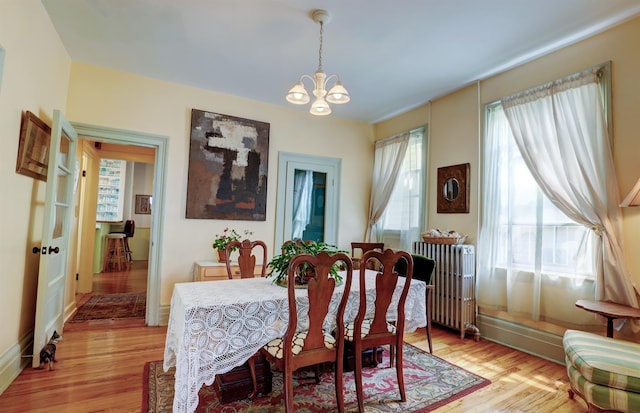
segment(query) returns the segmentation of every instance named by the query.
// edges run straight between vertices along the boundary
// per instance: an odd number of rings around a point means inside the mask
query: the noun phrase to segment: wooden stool
[[[106,244],[104,261],[103,266],[103,272],[111,271],[112,265],[117,265],[117,270],[122,272],[122,264],[127,265],[127,256],[125,250],[125,234],[112,233],[106,235],[107,244]]]

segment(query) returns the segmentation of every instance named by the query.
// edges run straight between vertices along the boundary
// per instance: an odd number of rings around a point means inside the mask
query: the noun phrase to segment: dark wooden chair
[[[226,256],[229,258],[232,248],[238,248],[239,252],[238,263],[241,278],[251,278],[255,277],[256,256],[254,253],[254,248],[259,247],[262,249],[262,265],[261,276],[265,278],[267,262],[267,248],[265,243],[259,240],[253,241],[246,239],[241,242],[239,241],[232,241],[225,247]],[[230,261],[231,260],[227,259],[226,263],[227,273],[230,280],[233,277]]]
[[[273,340],[262,348],[261,352],[282,371],[285,403],[285,412],[293,412],[293,372],[303,367],[314,366],[329,362],[335,364],[335,379],[336,401],[339,412],[344,412],[343,383],[344,331],[344,315],[352,280],[352,261],[345,253],[328,254],[324,251],[315,256],[307,254],[297,255],[290,263],[288,274],[288,289],[289,323],[284,337]],[[309,278],[307,286],[307,294],[309,302],[308,319],[308,330],[301,331],[297,330],[298,320],[295,279],[297,268],[306,263],[313,269],[306,273]],[[341,261],[346,269],[344,279],[344,291],[337,309],[335,337],[323,327],[336,285],[335,279],[329,276],[330,268]],[[316,369],[316,381],[318,381],[318,369]]]
[[[354,263],[354,269],[360,268],[360,264],[361,258],[367,251],[373,250],[384,251],[384,243],[380,243],[376,242],[377,243],[365,242],[351,242],[351,248],[352,252],[351,253],[352,259]],[[355,255],[358,250],[359,252],[358,256]]]
[[[426,314],[427,324],[426,331],[430,353],[432,353],[431,324],[433,301],[433,292],[434,288],[433,281],[433,275],[436,264],[434,259],[418,254],[412,254],[414,266],[412,279],[426,282]],[[403,276],[407,275],[406,261],[401,260],[396,267],[396,271]]]
[[[265,278],[267,262],[267,248],[265,243],[259,240],[253,241],[246,239],[242,241],[232,241],[225,247],[226,256],[229,258],[232,248],[237,247],[239,251],[238,264],[241,278],[254,278],[255,274],[256,256],[253,252],[256,247],[262,248],[262,265],[261,276]],[[255,365],[257,356],[260,354],[256,353],[247,361],[252,379],[252,391],[247,397],[252,400],[256,395],[258,391],[257,375]],[[227,259],[226,264],[227,274],[229,279],[233,279],[233,273],[231,268],[230,259]]]
[[[366,289],[365,271],[359,271],[359,284],[360,298],[358,312],[354,321],[347,324],[345,332],[345,340],[353,342],[355,358],[355,380],[359,411],[364,413],[364,396],[362,378],[362,351],[369,348],[374,348],[374,359],[378,346],[390,345],[390,366],[395,365],[401,402],[406,402],[403,372],[403,343],[405,316],[405,304],[408,293],[413,272],[413,259],[410,254],[404,251],[393,252],[390,248],[382,252],[372,250],[365,252],[361,261],[362,267],[366,268],[371,263],[381,270],[377,273],[375,283],[376,295],[373,314],[367,314]],[[386,316],[391,303],[394,292],[400,277],[395,268],[401,260],[406,261],[406,274],[403,287],[397,306],[397,320],[393,323],[388,322]]]

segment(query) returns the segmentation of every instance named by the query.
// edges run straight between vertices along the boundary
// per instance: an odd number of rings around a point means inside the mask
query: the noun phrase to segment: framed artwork
[[[135,200],[135,214],[151,214],[151,195],[136,195]]]
[[[51,136],[51,128],[29,111],[24,111],[22,117],[20,136],[16,168],[16,172],[28,176],[44,181],[47,181],[47,174],[50,142]]]
[[[269,138],[270,124],[263,122],[193,109],[191,115],[191,124],[186,211],[186,218],[197,219],[218,219],[266,221],[266,206]]]
[[[469,213],[469,185],[470,163],[461,164],[438,168],[437,179],[437,213]]]

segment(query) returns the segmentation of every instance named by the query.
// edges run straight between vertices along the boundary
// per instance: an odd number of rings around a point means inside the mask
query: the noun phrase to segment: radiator
[[[480,332],[476,325],[475,272],[474,245],[447,245],[422,242],[413,242],[413,252],[434,259],[436,264],[432,280],[434,287],[433,295],[432,322],[451,328],[460,332],[461,340],[467,332],[473,333],[476,341],[480,339]]]

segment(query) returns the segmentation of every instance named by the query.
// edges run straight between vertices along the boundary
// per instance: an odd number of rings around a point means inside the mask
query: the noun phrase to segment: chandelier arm
[[[328,84],[330,80],[334,78],[338,80],[339,82],[339,78],[338,75],[334,74],[327,76],[324,82],[324,86],[326,90]]]
[[[309,75],[305,74],[302,74],[300,78],[300,83],[302,83],[304,85],[303,79],[309,79],[312,83],[313,88],[315,89],[316,85],[315,79]]]

